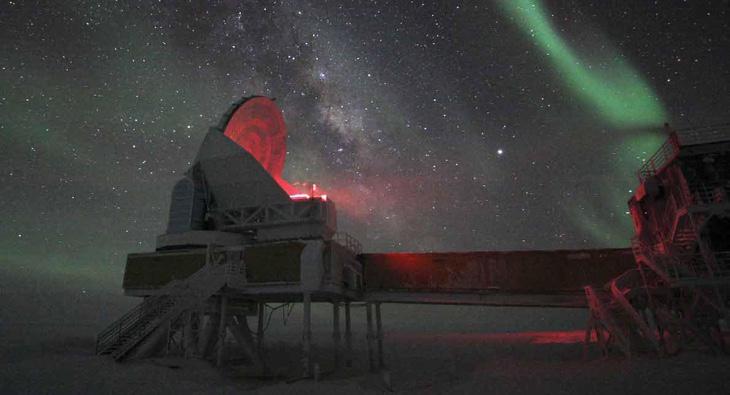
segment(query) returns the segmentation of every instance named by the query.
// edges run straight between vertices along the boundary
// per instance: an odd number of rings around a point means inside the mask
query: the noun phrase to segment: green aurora
[[[550,20],[550,16],[539,0],[502,0],[501,4],[506,13],[541,50],[545,58],[575,98],[593,109],[600,118],[616,135],[616,143],[609,147],[608,156],[597,160],[609,162],[604,174],[594,180],[593,195],[577,197],[575,206],[564,208],[572,222],[584,232],[587,238],[602,245],[625,247],[632,232],[631,221],[625,213],[630,192],[636,185],[635,171],[661,144],[665,137],[655,131],[669,118],[665,110],[650,87],[624,59],[621,54],[615,53],[606,59],[584,59],[560,36]]]
[[[637,72],[618,54],[612,57],[604,70],[591,65],[600,63],[586,61],[580,58],[574,50],[560,36],[550,21],[549,15],[538,0],[503,0],[501,5],[526,34],[530,35],[536,44],[544,53],[546,58],[563,80],[566,86],[579,98],[594,108],[602,118],[616,128],[636,128],[660,125],[668,119],[666,113],[648,84],[640,78]]]

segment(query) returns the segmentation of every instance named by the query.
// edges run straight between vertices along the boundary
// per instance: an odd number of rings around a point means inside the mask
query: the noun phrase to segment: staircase
[[[626,272],[607,284],[606,290],[594,288],[590,286],[585,287],[585,292],[588,300],[588,304],[591,314],[591,319],[588,330],[595,330],[599,344],[606,353],[609,343],[617,346],[628,358],[631,354],[632,350],[642,346],[648,346],[661,354],[662,350],[655,326],[652,320],[647,321],[643,315],[631,304],[630,300],[634,292],[644,292],[640,287],[642,283],[641,275],[637,268]],[[607,331],[607,339],[602,339],[601,330]]]
[[[109,326],[97,336],[96,354],[110,354],[116,361],[121,361],[134,349],[142,344],[154,330],[168,324],[176,319],[184,312],[198,307],[205,302],[226,284],[226,264],[208,264],[186,279],[173,281],[159,291],[162,295],[148,298]]]
[[[624,315],[628,318],[627,323],[638,330],[637,334],[640,334],[643,339],[649,342],[654,349],[661,353],[659,337],[657,337],[656,328],[650,328],[649,324],[636,308],[630,301],[639,292],[646,292],[642,289],[643,281],[641,273],[637,268],[624,273],[610,282],[609,287],[613,301],[620,306]]]
[[[586,339],[587,344],[590,340],[590,332],[595,329],[596,339],[604,354],[608,353],[608,345],[615,344],[626,357],[630,357],[631,353],[631,349],[628,335],[626,332],[625,315],[621,306],[616,303],[608,292],[589,286],[585,286],[585,291],[590,311],[590,319]]]
[[[692,228],[688,227],[683,227],[674,234],[673,245],[683,251],[691,251],[696,244],[697,240],[696,232]]]

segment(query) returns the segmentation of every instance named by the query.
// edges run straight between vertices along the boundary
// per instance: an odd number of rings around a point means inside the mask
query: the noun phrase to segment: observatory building
[[[339,303],[362,299],[362,264],[356,258],[361,246],[351,237],[337,232],[335,205],[327,197],[291,193],[294,188],[281,178],[284,163],[286,132],[281,112],[270,98],[255,97],[244,99],[232,105],[217,127],[212,127],[204,139],[192,165],[172,190],[167,232],[158,237],[156,252],[128,255],[123,284],[125,294],[144,298],[143,302],[98,336],[97,352],[110,355],[118,360],[151,355],[168,346],[172,339],[181,338],[180,347],[187,356],[215,357],[220,365],[225,357],[226,336],[230,333],[254,364],[261,364],[258,349],[262,342],[261,335],[254,344],[247,320],[248,315],[258,315],[258,333],[262,334],[264,302],[303,302],[308,320],[311,301],[327,301],[339,308]],[[304,340],[307,345],[311,336],[307,322]],[[311,366],[308,361],[304,368],[307,375]],[[349,319],[349,303],[344,306]]]
[[[142,302],[98,335],[96,351],[120,361],[165,353],[210,359],[223,366],[228,359],[243,357],[255,368],[265,372],[263,356],[265,312],[269,303],[302,303],[302,376],[318,378],[318,365],[312,360],[311,303],[325,302],[332,305],[335,367],[352,362],[351,305],[365,306],[369,368],[373,370],[384,367],[382,303],[416,303],[589,308],[588,343],[592,331],[604,353],[614,348],[628,354],[646,344],[661,353],[672,352],[687,331],[714,348],[722,344],[722,328],[726,319],[730,284],[729,197],[730,187],[730,141],[715,132],[695,131],[695,140],[683,140],[676,132],[640,173],[640,187],[629,203],[637,230],[632,248],[586,250],[436,253],[363,253],[358,241],[337,229],[336,207],[332,197],[317,194],[315,188],[303,192],[283,179],[287,133],[282,113],[271,99],[251,96],[232,104],[218,125],[209,129],[190,168],[172,189],[167,232],[158,236],[154,252],[128,254],[123,282],[125,295],[142,298]],[[344,309],[344,343],[341,335],[340,311]],[[714,132],[711,143],[704,139]]]

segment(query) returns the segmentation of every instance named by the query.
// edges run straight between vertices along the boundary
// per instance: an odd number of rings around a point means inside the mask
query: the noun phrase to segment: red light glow
[[[285,165],[287,132],[281,109],[271,100],[264,97],[254,97],[242,104],[232,115],[225,128],[224,135],[233,141],[252,155],[267,171],[275,180],[284,191],[294,199],[303,199],[305,194],[298,188],[282,178],[282,173]],[[313,192],[306,199],[315,195]]]
[[[287,132],[282,113],[273,101],[264,97],[255,97],[244,102],[232,115],[225,128],[224,135],[229,138],[250,153],[275,178],[280,178],[284,168],[286,156],[286,144]]]

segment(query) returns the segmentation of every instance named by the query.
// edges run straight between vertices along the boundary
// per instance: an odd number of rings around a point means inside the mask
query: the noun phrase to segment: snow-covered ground
[[[662,359],[646,355],[627,360],[618,356],[601,360],[594,349],[588,359],[583,358],[582,332],[586,312],[582,310],[521,309],[442,306],[401,306],[385,305],[382,313],[386,332],[385,357],[394,392],[408,393],[561,393],[730,394],[730,357],[710,355],[701,351],[688,351],[674,358]],[[305,380],[288,383],[287,379],[299,374],[300,310],[296,307],[284,326],[280,315],[275,314],[267,334],[267,360],[274,374],[267,378],[250,377],[244,366],[233,366],[219,371],[206,361],[167,357],[118,364],[105,357],[93,355],[95,334],[135,302],[109,290],[93,289],[81,292],[50,282],[41,283],[8,278],[6,273],[0,284],[0,394],[31,393],[65,394],[78,393],[102,394],[119,393],[239,393],[243,391],[266,393],[378,393],[386,391],[380,376],[367,373],[363,309],[354,309],[355,367],[325,376],[321,382]],[[330,310],[325,304],[315,307],[314,333],[315,353],[325,372],[332,368],[332,350]]]

